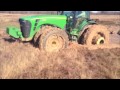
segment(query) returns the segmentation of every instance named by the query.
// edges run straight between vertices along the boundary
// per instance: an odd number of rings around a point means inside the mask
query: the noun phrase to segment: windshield
[[[64,11],[63,14],[64,15],[70,16],[72,13],[72,11]]]
[[[90,18],[90,12],[88,11],[62,11],[58,14],[62,15],[71,16],[77,18],[81,18],[82,17],[86,18]]]
[[[86,17],[86,12],[84,11],[77,11],[76,14],[76,18],[85,17]]]
[[[77,18],[80,16],[86,16],[84,14],[86,13],[83,11],[65,11],[64,10],[63,15],[70,16],[75,16]]]

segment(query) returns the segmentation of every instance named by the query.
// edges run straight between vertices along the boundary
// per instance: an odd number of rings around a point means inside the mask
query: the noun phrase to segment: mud
[[[5,31],[1,30],[0,33],[0,78],[47,78],[53,79],[56,78],[82,78],[120,78],[120,72],[119,74],[120,66],[120,46],[119,42],[112,43],[112,40],[111,43],[113,44],[98,46],[87,46],[79,45],[75,43],[70,43],[70,45],[68,48],[57,53],[49,53],[41,52],[38,48],[34,47],[32,43],[20,43],[10,38],[7,34],[6,36]]]
[[[29,79],[40,78],[57,79],[61,79],[65,78],[70,79],[94,79],[92,78],[101,79],[119,79],[120,77],[120,35],[116,33],[120,30],[120,27],[115,25],[106,25],[108,29],[110,32],[110,44],[106,45],[94,46],[87,46],[79,45],[75,43],[70,43],[69,47],[59,52],[55,53],[46,53],[41,51],[37,48],[33,46],[34,45],[30,42],[26,43],[22,43],[18,42],[15,40],[10,38],[5,32],[5,30],[0,30],[0,78],[4,79],[5,78],[12,79],[10,78],[24,79],[28,78]]]

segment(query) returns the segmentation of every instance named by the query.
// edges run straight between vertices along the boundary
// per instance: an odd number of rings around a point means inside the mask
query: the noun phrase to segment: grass
[[[9,46],[10,49],[13,45],[7,46],[5,48],[4,46],[2,51],[5,50],[2,54],[0,57],[1,62],[0,65],[0,78],[4,78],[23,79],[35,79],[39,78],[48,79],[90,79],[94,78],[99,79],[116,79],[120,78],[120,48],[108,49],[103,49],[93,50],[91,51],[85,48],[67,49],[63,51],[56,53],[52,53],[52,54],[41,52],[36,48],[36,49],[31,46],[25,46],[22,44],[17,47],[13,48],[15,49],[6,50]],[[29,50],[25,48],[29,47]]]
[[[13,42],[13,40],[1,29],[5,29],[6,26],[11,25],[19,26],[19,23],[17,23],[18,18],[24,15],[2,15],[4,14],[0,15],[1,24],[0,29],[1,27],[0,34],[0,78],[3,79],[38,79],[36,78],[45,79],[66,79],[64,78],[71,79],[120,79],[120,48],[102,49],[90,50],[87,48],[79,47],[69,48],[57,53],[48,53],[42,52],[37,48],[35,48],[32,44],[28,43],[23,43]],[[105,19],[105,17],[109,20],[107,21],[114,20],[118,20],[117,16],[109,16],[111,17],[101,16],[94,16],[94,18],[98,18],[99,17],[100,21]],[[120,26],[112,25],[107,25],[110,30],[118,30]],[[5,21],[1,19],[1,18],[5,17],[7,19]]]
[[[19,18],[23,16],[28,16],[33,15],[35,14],[2,14],[1,12],[0,17],[0,28],[4,30],[7,26],[14,26],[19,27],[19,21],[18,23]]]

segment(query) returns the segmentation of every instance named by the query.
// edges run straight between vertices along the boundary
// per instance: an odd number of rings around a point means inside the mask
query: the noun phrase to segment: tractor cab
[[[90,12],[88,11],[58,11],[58,12],[59,15],[63,15],[67,16],[67,26],[73,28],[71,29],[76,28],[77,28],[78,24],[82,23],[83,20],[89,20],[90,22]]]
[[[83,32],[81,31],[84,31],[84,28],[89,25],[92,24],[96,24],[96,22],[90,19],[90,11],[58,11],[58,14],[61,15],[65,15],[67,18],[66,31],[70,37],[74,38],[75,36],[75,42],[77,39],[77,37],[78,39]],[[72,38],[71,40],[73,40]]]
[[[82,17],[86,18],[90,18],[90,12],[88,11],[58,11],[58,14],[62,15],[66,15],[67,17],[76,18],[82,18]]]

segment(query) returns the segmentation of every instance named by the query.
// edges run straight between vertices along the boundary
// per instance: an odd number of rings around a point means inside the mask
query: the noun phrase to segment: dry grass
[[[1,12],[0,17],[0,28],[4,30],[7,26],[14,26],[19,27],[19,24],[18,19],[23,16],[28,16],[33,15],[35,14],[2,14]]]
[[[115,20],[119,21],[120,19],[120,15],[91,15],[91,18],[96,19],[100,19],[102,21],[117,21]]]
[[[98,23],[105,25],[111,26],[115,25],[116,26],[120,26],[120,15],[91,15],[91,18],[94,19],[99,19],[99,22]]]
[[[21,79],[27,78],[38,79],[36,78],[57,79],[61,79],[65,78],[70,79],[81,79],[102,78],[120,78],[120,71],[119,73],[120,67],[120,48],[109,49],[105,49],[89,50],[86,48],[81,47],[73,48],[69,48],[63,51],[56,53],[52,53],[52,54],[41,52],[36,48],[29,44],[25,44],[13,43],[9,45],[8,42],[6,42],[7,46],[0,45],[0,47],[2,46],[2,48],[0,48],[0,71],[0,78],[14,78],[18,79],[23,78]]]
[[[70,47],[69,48],[57,53],[51,53],[53,54],[42,52],[37,48],[36,48],[30,43],[22,43],[14,42],[14,40],[10,39],[10,37],[2,30],[0,30],[0,78],[4,79],[8,78],[21,79],[31,78],[34,79],[40,78],[57,79],[61,79],[65,78],[70,79],[89,79],[93,78],[100,79],[120,79],[120,50],[119,46],[118,48],[112,47],[110,44],[111,49],[109,48],[100,49],[92,50],[82,46]],[[118,29],[120,28],[118,26],[114,25],[111,26],[107,25],[109,29],[110,30],[116,29],[115,30],[115,34]],[[1,29],[5,29],[5,27],[9,24],[15,22],[13,21],[9,21],[3,24],[6,24],[2,26]],[[22,15],[18,15],[15,17],[14,15],[13,18],[17,18],[14,20],[18,20],[16,19]],[[119,38],[115,38],[114,39],[113,41],[117,41],[117,39],[119,40],[120,36],[116,36]],[[6,17],[12,19],[9,17],[9,16]],[[103,18],[100,15],[101,19]],[[97,17],[96,15],[95,18]]]

